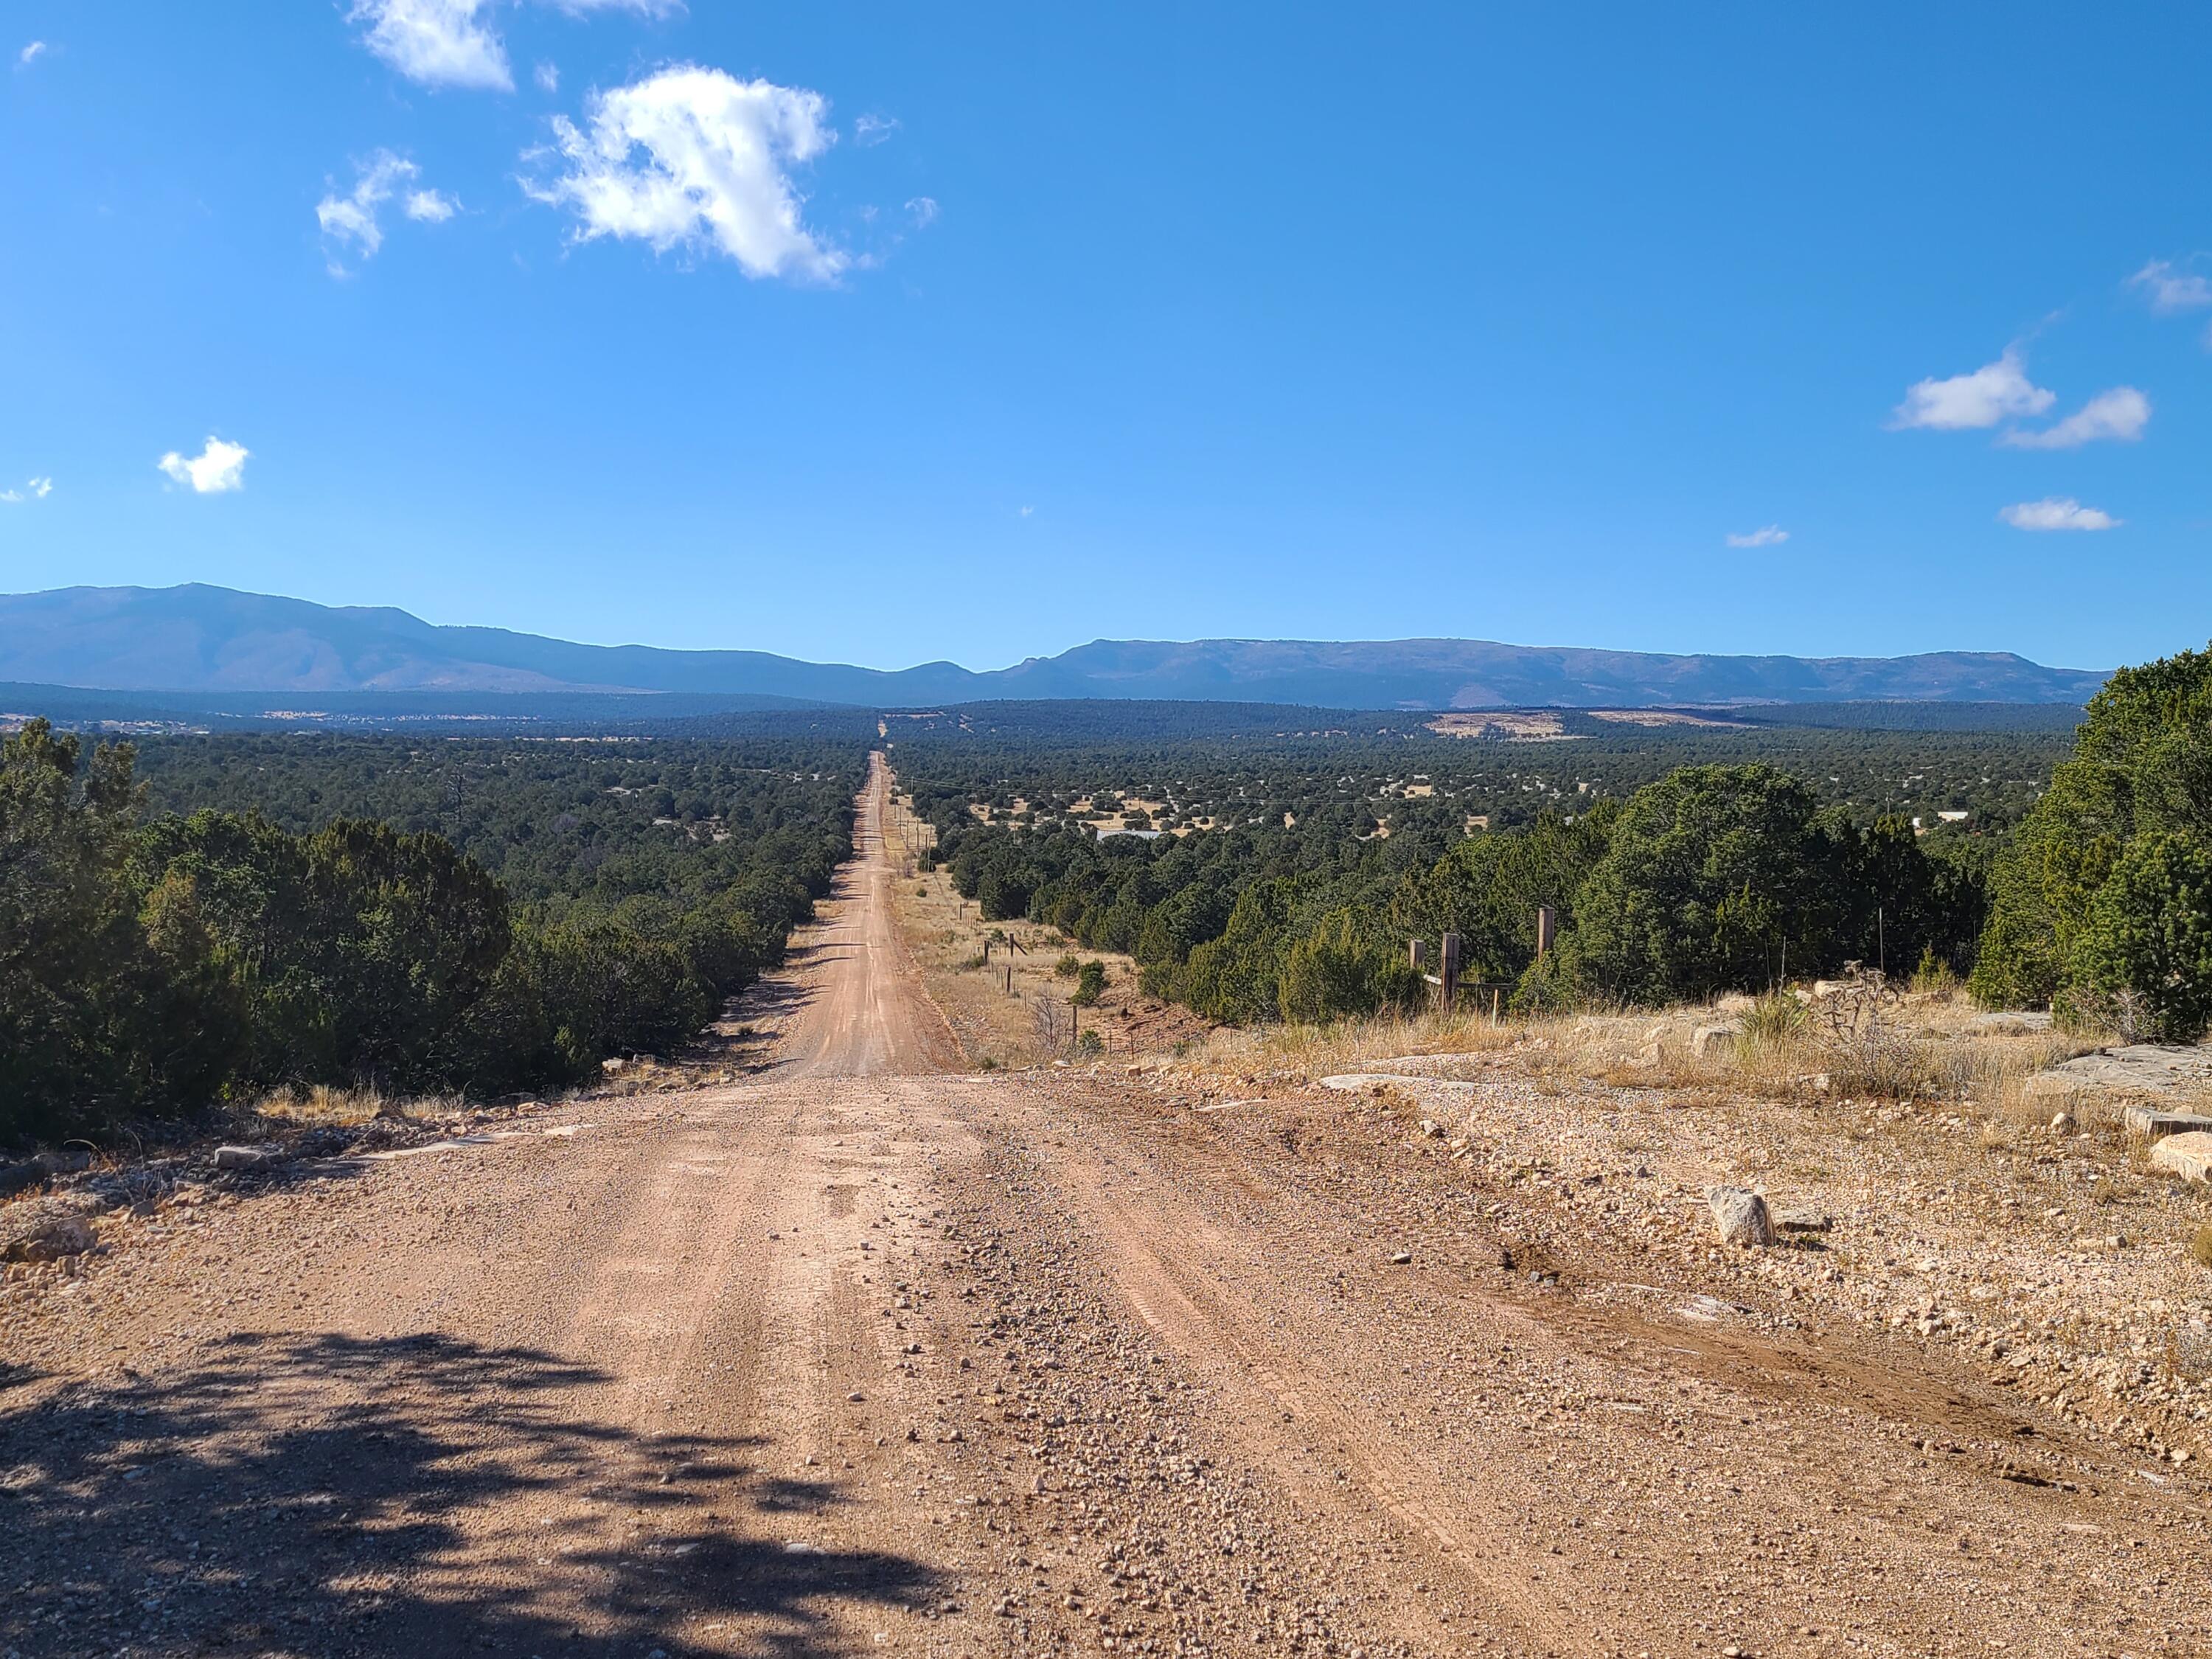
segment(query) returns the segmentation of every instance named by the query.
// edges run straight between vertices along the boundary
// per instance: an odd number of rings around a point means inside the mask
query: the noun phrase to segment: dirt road
[[[763,1004],[784,1021],[774,1064],[741,1085],[585,1103],[500,1143],[307,1170],[121,1226],[87,1274],[0,1323],[0,1654],[831,1654],[836,1653],[2164,1654],[2206,1652],[2207,1503],[2190,1475],[2118,1466],[2024,1419],[2001,1390],[1911,1345],[1711,1311],[1634,1317],[1578,1297],[1577,1281],[1667,1272],[1611,1247],[1599,1212],[1571,1258],[1517,1251],[1512,1220],[1403,1147],[1405,1126],[1352,1097],[1310,1094],[1200,1113],[1109,1073],[965,1076],[889,921],[878,769],[862,805],[860,857]]]

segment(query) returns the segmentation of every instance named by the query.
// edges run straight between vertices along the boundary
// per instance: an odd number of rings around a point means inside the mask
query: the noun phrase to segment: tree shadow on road
[[[541,1351],[490,1347],[434,1334],[378,1340],[327,1334],[237,1335],[188,1370],[157,1378],[122,1372],[0,1408],[0,1538],[9,1540],[0,1589],[0,1652],[44,1654],[353,1653],[679,1656],[708,1649],[776,1655],[836,1651],[844,1613],[935,1608],[945,1592],[930,1567],[896,1554],[814,1549],[777,1528],[842,1501],[835,1487],[772,1479],[756,1468],[757,1446],[699,1434],[643,1435],[590,1418],[583,1394],[611,1378]]]

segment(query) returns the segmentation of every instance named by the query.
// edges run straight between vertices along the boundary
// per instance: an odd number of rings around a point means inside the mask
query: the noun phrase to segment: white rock
[[[1763,1197],[1749,1189],[1729,1186],[1715,1187],[1707,1195],[1707,1203],[1714,1217],[1720,1238],[1725,1244],[1744,1248],[1769,1246],[1774,1243],[1775,1234],[1768,1207]]]
[[[1693,1055],[1703,1058],[1714,1050],[1731,1048],[1743,1033],[1741,1022],[1730,1020],[1698,1027],[1693,1033],[1691,1044]]]
[[[40,1262],[79,1255],[92,1249],[97,1240],[89,1222],[81,1212],[63,1202],[50,1199],[35,1199],[0,1211],[0,1261]]]
[[[2154,1144],[2150,1152],[2150,1163],[2192,1181],[2212,1182],[2212,1133],[2198,1131],[2168,1136]]]

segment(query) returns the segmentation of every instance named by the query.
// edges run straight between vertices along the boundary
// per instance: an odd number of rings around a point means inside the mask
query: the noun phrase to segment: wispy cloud
[[[1724,544],[1734,549],[1753,549],[1781,544],[1790,540],[1790,532],[1776,524],[1771,524],[1749,532],[1727,534]]]
[[[532,77],[536,85],[545,93],[550,94],[557,92],[561,79],[560,71],[556,64],[550,62],[539,62],[534,66]]]
[[[856,118],[854,125],[853,134],[855,143],[864,148],[875,146],[887,141],[899,130],[901,124],[896,118],[865,112]]]
[[[1988,428],[2008,418],[2044,414],[2055,404],[2055,392],[2035,386],[2027,376],[2018,346],[2008,347],[1998,360],[1969,373],[1942,379],[1924,379],[1908,388],[1904,400],[1893,413],[1892,428],[1945,430]]]
[[[409,79],[427,86],[512,91],[514,81],[503,40],[488,20],[496,0],[355,0],[347,15],[348,21],[362,27],[362,44]],[[573,16],[616,9],[653,18],[683,10],[682,0],[542,0]],[[540,84],[548,66],[539,65]]]
[[[2152,260],[2129,279],[2129,286],[2143,293],[2153,309],[2165,313],[2212,307],[2212,277],[2176,266],[2172,261]]]
[[[2095,395],[2079,410],[2044,429],[2008,431],[2000,441],[2005,446],[2021,448],[2053,449],[2073,448],[2097,441],[2136,441],[2142,437],[2152,412],[2148,398],[2136,388],[2122,386]]]
[[[0,502],[13,504],[45,498],[52,493],[52,481],[49,477],[35,477],[29,479],[21,489],[10,488],[0,490]]]
[[[554,118],[554,149],[539,155],[558,157],[555,176],[524,181],[532,199],[568,209],[575,217],[579,240],[607,236],[642,240],[661,252],[678,246],[702,246],[732,258],[750,276],[830,281],[850,264],[848,255],[817,239],[802,222],[801,199],[789,169],[818,157],[836,138],[826,123],[828,103],[817,93],[757,80],[744,82],[722,71],[686,64],[592,98],[581,128],[563,116]]]
[[[209,435],[199,455],[191,458],[173,451],[163,455],[155,465],[174,482],[198,494],[232,493],[243,489],[243,468],[251,453],[244,447]]]
[[[2124,522],[2100,509],[2086,507],[2072,497],[2053,496],[2005,507],[1997,515],[2003,522],[2015,528],[2033,532],[2093,532],[2110,530]]]
[[[26,44],[20,51],[17,56],[18,67],[28,67],[50,51],[47,43],[41,40],[33,40]]]
[[[328,265],[334,276],[346,274],[337,254],[349,246],[364,261],[380,251],[384,237],[380,214],[383,205],[420,177],[420,169],[413,161],[381,149],[357,166],[357,178],[352,191],[342,196],[332,191],[318,204],[315,214],[328,245]],[[401,209],[409,219],[440,224],[453,217],[460,206],[455,199],[434,189],[406,190]]]
[[[920,196],[907,201],[905,208],[916,228],[926,228],[936,220],[940,211],[939,205],[935,199],[927,196]]]

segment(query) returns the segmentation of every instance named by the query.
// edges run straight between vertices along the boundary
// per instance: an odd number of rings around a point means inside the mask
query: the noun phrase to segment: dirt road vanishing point
[[[0,1329],[0,1655],[99,1654],[2205,1654],[2208,1513],[2201,1486],[2053,1442],[1986,1383],[1904,1346],[1716,1319],[1691,1297],[1680,1319],[1631,1319],[1577,1302],[1577,1277],[1639,1270],[1608,1250],[1596,1218],[1587,1261],[1519,1261],[1464,1195],[1338,1096],[1201,1113],[1161,1103],[1108,1071],[967,1076],[890,922],[878,763],[838,892],[765,998],[786,1019],[774,1062],[742,1085],[584,1103],[500,1142],[310,1170],[138,1224],[65,1293]]]

